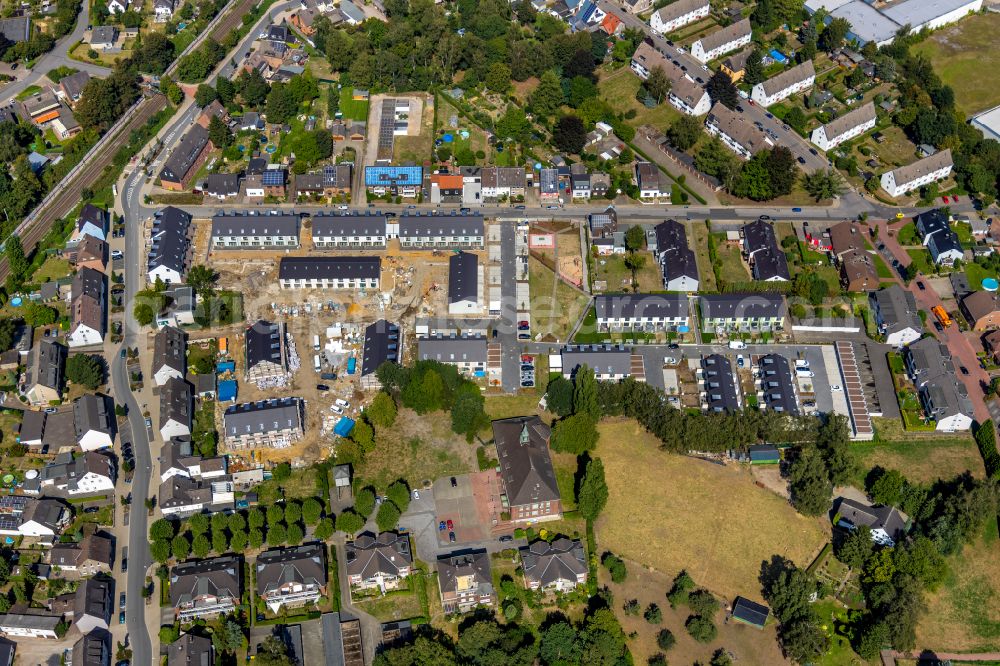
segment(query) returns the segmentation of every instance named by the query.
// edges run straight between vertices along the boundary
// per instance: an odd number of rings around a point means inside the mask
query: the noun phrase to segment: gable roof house
[[[17,527],[17,533],[23,536],[37,538],[44,542],[51,543],[55,538],[69,523],[72,518],[72,511],[59,500],[50,498],[27,499],[20,517],[20,523]]]
[[[915,226],[917,231],[921,236],[923,244],[927,247],[935,264],[941,266],[952,266],[956,260],[963,260],[964,252],[956,232],[950,227],[948,217],[939,208],[916,215]]]
[[[764,628],[770,615],[770,610],[768,607],[740,596],[737,596],[734,601],[731,613],[732,618],[737,621],[754,627],[760,629]]]
[[[657,198],[665,195],[661,187],[660,175],[658,167],[654,164],[650,162],[637,162],[635,167],[636,171],[636,181],[640,191],[640,198],[644,199]]]
[[[338,248],[342,249],[361,248],[385,248],[388,234],[388,218],[384,214],[365,211],[357,211],[349,214],[320,212],[311,216],[311,232],[313,246],[319,248]]]
[[[209,153],[213,148],[206,129],[201,125],[195,124],[182,138],[166,160],[159,176],[161,186],[168,190],[181,191],[187,189],[198,170],[207,159]]]
[[[651,248],[661,266],[665,289],[669,291],[688,292],[697,291],[700,283],[695,254],[688,244],[685,226],[673,219],[662,222],[654,227],[652,237],[655,241],[655,248]]]
[[[548,447],[551,430],[537,415],[496,420],[492,423],[494,438],[498,454],[503,492],[507,499],[512,523],[532,523],[562,518],[561,499]]]
[[[85,267],[103,273],[106,271],[109,257],[107,242],[93,236],[85,235],[76,246],[75,251],[71,253],[74,265],[79,270]]]
[[[186,212],[171,205],[157,212],[154,218],[150,239],[151,245],[147,262],[147,275],[150,283],[155,283],[158,278],[166,284],[182,284],[189,263],[191,215]]]
[[[422,215],[418,213],[406,213],[399,218],[398,236],[402,249],[445,248],[480,248],[484,247],[485,229],[483,217],[481,213],[459,214],[444,214],[434,213]]]
[[[59,90],[65,99],[71,106],[81,99],[84,88],[91,78],[89,73],[85,71],[80,71],[72,74],[61,79],[59,83]]]
[[[112,447],[115,430],[115,421],[108,397],[100,394],[86,394],[74,400],[73,405],[75,434],[80,447],[85,452]]]
[[[282,606],[294,607],[317,602],[321,596],[326,595],[327,574],[325,552],[325,544],[320,541],[290,548],[281,548],[262,552],[257,558],[255,566],[256,590],[257,594],[264,599],[266,605],[276,614]]]
[[[531,590],[558,591],[569,591],[587,582],[589,570],[583,546],[580,540],[560,537],[550,542],[538,539],[520,551],[526,586]]]
[[[107,212],[89,203],[84,205],[79,214],[74,231],[69,242],[70,246],[80,241],[84,236],[89,235],[107,242],[107,234],[109,223],[109,216]]]
[[[260,386],[276,383],[281,383],[287,378],[288,368],[285,341],[285,324],[280,322],[274,323],[263,320],[259,320],[246,329],[245,336],[244,353],[246,372],[246,380],[253,382]]]
[[[901,348],[919,339],[922,333],[923,327],[913,293],[895,284],[869,294],[869,304],[880,334],[884,336],[886,344]]]
[[[880,179],[881,186],[891,197],[898,197],[923,186],[946,178],[950,175],[953,167],[953,161],[950,149],[946,149],[912,163],[884,173]]]
[[[99,576],[82,581],[77,589],[74,597],[73,616],[73,624],[85,635],[97,629],[108,630],[114,606],[113,592],[114,582],[110,577]]]
[[[214,484],[207,483],[184,476],[172,476],[160,484],[157,495],[159,508],[165,517],[184,516],[202,512],[211,509],[215,503],[216,496]],[[226,486],[231,484],[220,483],[220,504],[227,498],[223,496],[227,490]]]
[[[381,532],[377,536],[370,532],[364,532],[345,545],[347,577],[352,590],[378,589],[384,594],[387,590],[396,589],[409,574],[412,566],[413,558],[408,536],[394,532]]]
[[[154,339],[154,351],[152,369],[153,378],[157,386],[163,386],[170,378],[184,379],[186,374],[186,334],[181,330],[172,326],[166,326],[158,331]]]
[[[850,292],[867,292],[879,286],[880,280],[873,256],[866,251],[851,249],[840,257],[840,269],[841,281],[845,289]]]
[[[92,28],[89,44],[94,49],[98,49],[106,51],[114,48],[119,36],[119,32],[117,26],[109,25],[103,26],[96,26]],[[128,4],[127,0],[110,0],[108,7],[110,14],[120,13],[126,10]]]
[[[93,532],[85,534],[79,543],[56,543],[48,553],[48,561],[51,566],[58,567],[64,572],[74,572],[81,576],[91,576],[101,573],[110,573],[113,559],[113,546],[111,538],[102,533]]]
[[[285,397],[255,402],[232,405],[224,411],[224,440],[228,448],[236,449],[257,448],[281,448],[301,439],[304,433],[304,404],[300,398]]]
[[[214,666],[215,660],[214,646],[211,639],[189,633],[186,633],[175,641],[167,646],[167,666]]]
[[[491,574],[490,555],[484,550],[480,551],[456,553],[439,557],[437,563],[439,589],[444,612],[448,614],[468,612],[480,606],[492,607],[497,602]]]
[[[162,439],[166,441],[174,437],[189,436],[191,432],[193,405],[192,387],[182,378],[170,377],[160,388],[160,408],[159,429]]]
[[[783,331],[787,314],[787,308],[783,297],[779,294],[757,293],[730,293],[716,295],[706,294],[699,297],[703,330],[709,332],[739,331],[743,332],[756,331]]]
[[[730,52],[735,51],[749,44],[752,36],[750,20],[746,18],[719,29],[694,42],[691,46],[691,55],[702,63],[706,63]]]
[[[113,459],[104,453],[93,451],[89,451],[76,458],[69,452],[60,454],[40,471],[40,488],[47,496],[78,497],[103,494],[114,490],[116,476]]]
[[[676,0],[650,15],[649,24],[654,31],[663,35],[670,33],[685,25],[702,19],[708,16],[710,9],[709,0]]]
[[[233,173],[213,173],[207,175],[203,192],[206,196],[213,197],[221,201],[234,198],[238,196],[240,191],[239,183],[240,181],[239,174]]]
[[[745,256],[751,267],[754,280],[769,282],[780,281],[787,281],[791,279],[786,256],[778,244],[773,225],[768,221],[759,219],[741,227],[742,243]]]
[[[973,416],[973,408],[965,385],[958,380],[950,352],[947,347],[931,336],[914,342],[907,347],[904,359],[908,374],[916,385],[926,419],[934,421],[935,429],[942,432],[952,432],[968,430],[972,426]]]
[[[33,346],[27,362],[26,370],[25,393],[31,405],[47,405],[52,401],[59,400],[64,383],[64,373],[67,354],[67,348],[57,342],[48,339],[39,341]]]
[[[688,115],[701,116],[711,109],[711,99],[703,85],[699,84],[684,70],[657,48],[648,38],[638,45],[631,59],[631,67],[639,77],[646,80],[654,69],[660,68],[672,85],[667,97],[671,104]]]
[[[598,329],[615,331],[628,330],[640,330],[649,331],[662,330],[675,332],[690,324],[689,304],[687,297],[682,294],[602,294],[595,297],[595,310]]]
[[[830,227],[828,231],[830,250],[838,261],[846,253],[851,250],[865,251],[866,249],[863,233],[854,221],[845,221]]]
[[[812,59],[784,70],[775,76],[755,85],[751,93],[751,100],[764,107],[768,107],[787,98],[796,93],[804,91],[813,86],[816,74]]]
[[[872,506],[856,500],[840,497],[837,503],[836,514],[838,526],[852,531],[861,526],[870,527],[872,541],[883,546],[894,547],[906,534],[906,524],[899,512],[893,506]]]
[[[384,363],[389,362],[398,363],[401,356],[402,337],[398,325],[381,319],[366,327],[364,341],[362,349],[361,380],[362,388],[369,390],[382,388],[375,371]]]
[[[325,256],[321,257],[302,256],[298,257],[282,257],[279,264],[279,285],[284,289],[312,288],[327,289],[378,289],[380,285],[381,269],[380,257],[374,256]]]
[[[720,103],[716,103],[712,107],[706,120],[706,130],[713,136],[717,137],[727,147],[743,159],[748,159],[758,152],[773,148],[775,145],[771,138],[761,129],[752,124],[750,120]]]
[[[102,344],[106,331],[106,299],[107,287],[105,274],[88,267],[83,267],[75,274],[72,285],[71,316],[71,328],[67,339],[70,348]]]
[[[448,301],[448,309],[449,315],[475,314],[481,313],[483,308],[482,286],[480,278],[480,269],[477,255],[465,252],[459,252],[452,255],[449,260]]]
[[[243,571],[243,561],[240,555],[226,555],[200,561],[180,563],[172,568],[170,574],[170,599],[177,618],[183,622],[192,620],[199,617],[206,617],[233,612],[242,599]]]
[[[810,141],[823,151],[828,151],[843,143],[852,139],[875,127],[877,119],[874,103],[869,102],[844,114],[828,123],[813,130]]]
[[[153,6],[154,12],[154,18],[156,22],[161,23],[168,22],[173,16],[175,5],[173,0],[154,0]]]
[[[757,368],[758,372],[756,382],[758,390],[758,403],[765,408],[781,414],[794,416],[800,414],[796,394],[796,383],[793,378],[791,366],[786,356],[779,354],[768,354],[759,358]]]
[[[983,290],[968,295],[960,301],[960,308],[974,330],[983,331],[1000,327],[1000,297],[997,293]]]
[[[738,411],[743,407],[738,386],[731,362],[728,357],[720,354],[712,354],[701,358],[701,367],[696,371],[701,394],[701,401],[703,410],[717,413]]]
[[[197,480],[221,478],[227,474],[227,459],[225,455],[206,458],[195,454],[190,438],[172,438],[162,446],[160,460],[160,470],[161,482],[165,481],[174,476],[180,476]]]

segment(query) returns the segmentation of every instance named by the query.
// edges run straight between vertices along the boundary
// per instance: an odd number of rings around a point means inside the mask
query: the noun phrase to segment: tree
[[[754,47],[747,59],[744,68],[744,75],[743,80],[748,84],[752,86],[762,82],[766,79],[762,60],[763,58],[763,53],[759,47]]]
[[[531,108],[535,114],[543,118],[547,118],[557,111],[564,101],[564,94],[558,74],[553,70],[546,70],[540,77],[539,84],[530,97]]]
[[[398,412],[395,400],[387,393],[382,391],[377,394],[369,405],[365,408],[364,413],[367,419],[375,426],[381,428],[390,428],[394,423]]]
[[[174,523],[166,519],[161,518],[152,523],[150,527],[150,539],[172,539],[175,532],[175,527]]]
[[[592,369],[583,364],[577,371],[574,377],[573,409],[575,414],[587,414],[596,422],[602,415],[602,410],[598,398],[598,384]]]
[[[273,479],[279,484],[288,480],[291,476],[291,465],[286,462],[277,464],[272,471]]]
[[[787,627],[782,626],[781,639],[784,649],[793,660],[800,663],[810,663],[816,658],[826,653],[829,647],[829,639],[823,629],[813,619],[796,621]]]
[[[302,517],[302,506],[298,501],[290,500],[286,502],[284,515],[285,521],[288,525],[299,522]]]
[[[212,632],[212,638],[213,644],[217,652],[234,653],[244,647],[246,641],[241,624],[230,619],[226,619],[219,624],[221,625]]]
[[[584,452],[593,450],[596,446],[598,439],[598,433],[596,429],[596,422],[588,413],[576,413],[557,422],[552,432],[551,439],[551,448],[556,451],[579,455]]]
[[[785,563],[784,568],[771,580],[764,581],[763,596],[770,605],[776,617],[781,624],[789,624],[796,620],[811,617],[811,597],[816,590],[816,580],[804,570],[798,568]]]
[[[393,502],[389,501],[381,504],[376,515],[376,523],[380,532],[388,531],[393,529],[397,526],[400,516],[400,510]]]
[[[894,506],[898,506],[902,496],[905,480],[902,474],[896,470],[882,470],[882,472],[871,486],[869,493],[873,501],[879,504]]]
[[[713,655],[709,663],[709,666],[733,666],[733,661],[728,652],[723,648],[719,648]]]
[[[365,518],[370,516],[375,507],[376,499],[374,491],[369,487],[364,487],[355,494],[355,499],[354,510],[360,515]]]
[[[651,624],[660,624],[662,621],[662,612],[658,605],[654,603],[650,603],[646,609],[643,616],[646,621]]]
[[[193,514],[188,521],[188,526],[193,536],[196,536],[207,533],[210,526],[210,522],[208,516],[204,514]]]
[[[268,505],[266,512],[268,528],[281,523],[284,519],[284,511],[281,505],[277,504]]]
[[[22,243],[18,235],[10,235],[5,242],[4,251],[5,256],[8,261],[8,267],[10,274],[14,276],[17,281],[25,279],[30,266],[25,254]]]
[[[32,302],[22,307],[22,317],[27,324],[34,327],[47,326],[55,323],[58,318],[58,311],[46,304]]]
[[[611,553],[605,553],[601,561],[602,565],[608,570],[613,582],[620,583],[624,581],[627,577],[627,569],[623,560]]]
[[[571,154],[580,154],[585,146],[586,140],[586,129],[581,119],[574,115],[565,115],[557,121],[553,130],[552,138],[554,144],[559,150]]]
[[[133,315],[137,322],[141,326],[147,326],[153,323],[156,314],[148,303],[138,303],[134,306]]]
[[[202,298],[208,298],[215,294],[215,285],[218,279],[218,275],[211,267],[201,264],[190,267],[185,280],[188,286],[192,287]]]
[[[631,253],[626,255],[623,261],[624,265],[634,274],[645,266],[647,257],[643,254]]]
[[[572,664],[579,663],[582,656],[582,646],[576,629],[569,622],[561,621],[549,625],[542,634],[539,646],[539,654],[544,664]]]
[[[565,379],[561,374],[550,380],[546,388],[547,404],[548,410],[561,417],[571,414],[573,410],[573,397],[574,387],[572,381]]]
[[[240,531],[232,533],[232,534],[229,540],[229,548],[234,552],[242,552],[247,549],[248,541],[248,534],[244,531]]]
[[[316,498],[307,498],[302,505],[302,518],[306,525],[315,525],[320,519],[322,514],[323,508],[322,504]]]
[[[850,450],[849,431],[846,416],[831,414],[821,423],[817,433],[816,444],[824,460],[831,483],[835,485],[844,485],[853,477],[856,466]],[[827,287],[825,282],[816,274],[809,294],[810,300],[818,305],[827,295]],[[817,290],[818,284],[823,286]]]
[[[666,594],[672,608],[676,608],[681,605],[686,605],[691,591],[695,585],[694,581],[686,571],[683,570],[674,578],[671,590]]]
[[[334,523],[332,519],[328,518],[323,518],[318,524],[314,530],[314,534],[315,538],[324,541],[330,538],[334,532]]]
[[[266,539],[268,546],[279,546],[285,544],[288,539],[288,534],[287,530],[283,524],[269,524],[267,530]]]
[[[77,354],[66,360],[65,372],[67,379],[74,383],[79,384],[91,390],[95,389],[103,383],[104,368],[97,355]]]
[[[211,551],[212,545],[208,538],[205,534],[200,534],[194,538],[191,547],[192,552],[196,558],[205,558]]]
[[[848,533],[840,542],[835,551],[835,555],[840,561],[854,569],[860,569],[872,554],[874,549],[871,537],[871,531],[869,527],[862,525]]]
[[[577,502],[580,513],[586,520],[591,521],[596,520],[607,503],[608,493],[602,461],[598,458],[588,462],[585,471],[578,493]]]
[[[355,426],[352,430],[350,435],[350,439],[357,444],[361,451],[366,453],[374,450],[375,445],[374,434],[374,430],[370,424],[364,419],[360,419],[356,421]]]
[[[354,511],[348,510],[337,516],[336,523],[336,529],[352,535],[355,534],[363,528],[366,520]]]
[[[288,84],[276,83],[271,86],[271,89],[267,96],[265,110],[269,122],[276,123],[285,123],[294,116],[298,108],[298,102],[289,90]]]
[[[845,191],[845,186],[842,178],[839,173],[831,169],[804,174],[802,178],[802,183],[805,190],[818,202],[824,199],[830,199],[840,195]]]
[[[206,84],[199,84],[195,94],[195,102],[198,106],[203,108],[207,106],[218,99],[218,94],[214,88]]]
[[[252,549],[258,549],[262,547],[264,540],[264,532],[259,528],[251,528],[249,532],[248,539],[249,544]]]
[[[832,51],[840,47],[844,41],[851,28],[850,24],[846,19],[838,17],[833,19],[824,29],[820,35],[818,41],[818,46],[825,51]]]
[[[191,551],[191,545],[187,538],[183,535],[176,535],[171,542],[171,551],[174,558],[178,560],[182,560],[187,558]]]
[[[634,225],[628,229],[625,235],[625,241],[626,249],[630,252],[636,252],[645,248],[646,240],[646,235],[644,229],[638,225]]]
[[[705,589],[699,589],[689,594],[687,604],[693,613],[711,618],[719,608],[719,603],[711,593]]]
[[[817,448],[807,447],[802,450],[790,467],[790,480],[791,500],[793,505],[800,513],[810,516],[818,516],[829,508],[833,485],[830,481],[826,467]]]
[[[498,137],[506,139],[508,138],[520,143],[524,143],[529,140],[532,130],[531,124],[528,121],[524,111],[515,105],[511,104],[507,108],[504,114],[496,123],[496,133]]]
[[[169,540],[161,538],[153,540],[150,545],[150,552],[155,562],[162,564],[166,563],[169,559],[171,555],[171,544]]]
[[[264,639],[254,658],[255,662],[258,666],[295,666],[296,662],[289,654],[287,646],[282,640],[275,636],[271,635]]]
[[[259,528],[263,526],[266,521],[264,512],[260,508],[254,507],[249,510],[247,514],[247,524],[252,528]]]
[[[287,543],[292,546],[295,546],[301,544],[305,535],[303,530],[299,523],[292,523],[287,529]]]
[[[659,104],[665,100],[672,87],[672,83],[661,66],[657,65],[651,70],[647,79],[645,82],[645,86],[651,97]]]
[[[0,318],[0,351],[5,351],[11,349],[14,343],[14,337],[16,332],[17,326],[16,322],[12,319],[8,318]]]
[[[568,99],[570,106],[579,109],[589,100],[597,97],[598,92],[596,84],[588,78],[581,76],[576,76],[570,82]]]
[[[233,143],[233,136],[228,126],[217,116],[213,115],[209,122],[208,132],[209,138],[215,147],[224,149]]]
[[[216,91],[218,98],[223,105],[228,107],[235,99],[237,92],[236,84],[231,80],[225,77],[219,77],[216,81]]]
[[[472,441],[476,433],[489,425],[489,418],[485,412],[485,400],[477,385],[470,383],[465,383],[460,386],[454,399],[451,411],[452,431],[458,434],[465,434],[468,441]]]
[[[676,644],[676,638],[669,629],[661,629],[657,636],[657,645],[661,650],[668,651]]]
[[[702,643],[710,643],[717,637],[717,629],[711,619],[706,617],[696,615],[692,615],[686,620],[685,627],[691,637],[695,640]]]
[[[509,91],[511,84],[511,69],[507,64],[500,62],[495,62],[489,67],[484,81],[488,89],[494,92],[502,94]]]
[[[666,135],[672,146],[680,150],[685,151],[694,146],[703,133],[703,125],[693,116],[683,115],[672,123],[667,131]]]
[[[400,480],[393,483],[387,488],[386,495],[389,500],[399,508],[401,514],[408,509],[410,500],[410,490],[405,481]]]
[[[256,109],[265,104],[270,90],[270,86],[257,69],[252,69],[250,72],[244,71],[236,82],[236,87],[239,95],[244,105],[252,109]]]
[[[728,76],[722,72],[718,72],[710,78],[706,85],[706,89],[713,103],[718,102],[723,104],[730,109],[735,109],[739,102],[739,95],[736,86]]]

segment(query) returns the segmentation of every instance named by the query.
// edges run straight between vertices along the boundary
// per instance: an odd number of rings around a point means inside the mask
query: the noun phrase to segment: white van
[[[313,338],[313,347],[315,351],[319,351],[321,348],[319,335],[314,335]]]
[[[313,358],[314,358],[314,368],[317,373],[321,371],[321,365],[320,356],[316,353]]]
[[[745,350],[747,347],[746,343],[741,341],[729,341],[729,348],[735,350]]]

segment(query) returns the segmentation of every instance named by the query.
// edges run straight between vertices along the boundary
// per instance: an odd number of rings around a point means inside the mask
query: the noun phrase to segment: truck
[[[314,368],[317,373],[321,371],[321,365],[320,356],[316,353],[313,358],[313,360]]]
[[[953,321],[945,309],[940,305],[932,307],[932,312],[940,323],[946,328],[952,325]]]
[[[314,335],[313,338],[313,349],[318,352],[321,348],[319,335]]]
[[[745,350],[747,347],[746,343],[741,341],[730,341],[728,345],[730,349],[737,350]]]

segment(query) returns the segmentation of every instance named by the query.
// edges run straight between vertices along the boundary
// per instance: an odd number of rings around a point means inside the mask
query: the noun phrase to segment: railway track
[[[111,164],[116,153],[128,140],[132,132],[140,127],[166,106],[167,100],[162,94],[154,94],[145,99],[135,111],[131,121],[99,149],[98,153],[76,174],[72,176],[67,184],[62,186],[62,192],[41,210],[36,220],[20,235],[25,254],[30,255],[49,231],[56,220],[64,216],[75,207],[82,197],[83,190],[95,184],[107,166]],[[259,0],[239,0],[223,9],[224,14],[208,35],[209,39],[220,42],[233,30],[241,25],[242,19]],[[6,258],[0,257],[0,282],[6,279],[10,269]]]

